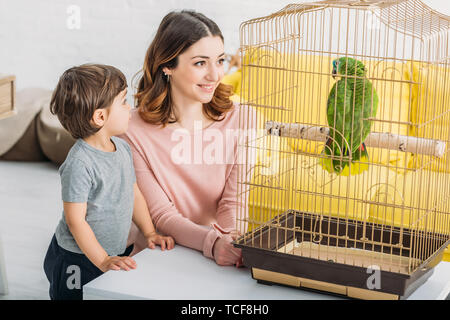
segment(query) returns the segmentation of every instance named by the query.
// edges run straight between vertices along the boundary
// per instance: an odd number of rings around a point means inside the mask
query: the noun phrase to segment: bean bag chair
[[[51,91],[39,88],[27,88],[16,93],[16,115],[0,120],[0,160],[21,161],[40,161],[47,160],[39,145],[37,136],[36,123],[35,119],[42,109],[42,107],[51,96]]]
[[[48,159],[58,165],[61,165],[65,160],[68,153],[75,142],[75,140],[61,125],[56,115],[53,115],[50,111],[49,105],[50,99],[43,107],[40,113],[37,117],[37,134],[40,146],[43,152]]]
[[[49,160],[58,165],[62,164],[75,141],[67,131],[61,125],[56,115],[51,114],[49,109],[52,91],[38,88],[28,88],[21,91],[16,94],[17,104],[16,115],[0,121],[0,160],[17,161],[44,161]]]

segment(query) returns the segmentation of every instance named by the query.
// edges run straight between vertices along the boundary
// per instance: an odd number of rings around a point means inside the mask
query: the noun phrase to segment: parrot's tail
[[[344,154],[342,158],[342,156],[339,151],[340,149],[337,143],[333,143],[333,139],[329,138],[328,139],[322,152],[321,155],[324,155],[326,157],[321,158],[319,162],[324,169],[330,173],[340,174],[344,168],[348,165],[348,161],[343,158],[348,157],[348,153],[344,149]],[[335,159],[332,159],[332,155],[333,157]]]
[[[331,159],[332,147],[332,140],[328,139],[324,149],[321,154],[326,156],[321,158],[319,162],[324,169],[330,173],[335,173],[342,176],[357,175],[362,173],[369,169],[369,158],[366,146],[362,143],[358,150],[352,154],[352,160],[351,165],[345,158],[349,158],[349,152],[345,147],[344,150],[342,159],[337,159],[340,155],[334,152],[335,159]]]
[[[365,143],[363,142],[359,148],[352,155],[352,162],[350,170],[350,174],[352,175],[356,175],[360,174],[369,169],[369,157]]]

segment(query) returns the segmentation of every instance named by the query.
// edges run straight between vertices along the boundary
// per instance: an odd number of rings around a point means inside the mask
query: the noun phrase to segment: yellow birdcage
[[[244,160],[238,177],[238,200],[242,205],[238,209],[237,227],[242,235],[234,244],[243,250],[244,263],[251,268],[255,279],[323,290],[360,298],[405,298],[431,275],[434,266],[442,260],[445,248],[450,244],[450,69],[449,42],[450,18],[433,10],[417,0],[376,0],[356,1],[331,0],[290,5],[271,15],[244,22],[241,26],[241,77],[238,92],[241,104],[251,108],[241,108],[240,118],[245,128],[258,129],[257,136],[241,138],[241,147]],[[378,268],[384,285],[380,288],[367,288],[368,268]]]

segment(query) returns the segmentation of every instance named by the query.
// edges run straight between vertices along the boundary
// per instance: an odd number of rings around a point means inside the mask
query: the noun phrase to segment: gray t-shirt
[[[61,179],[62,197],[63,202],[73,202],[82,203],[87,202],[86,220],[92,229],[99,243],[110,256],[116,256],[125,252],[128,235],[130,230],[134,203],[134,184],[136,180],[130,146],[123,140],[116,137],[111,137],[116,147],[116,152],[104,152],[91,146],[81,139],[78,139],[68,154],[66,159],[59,169]],[[82,253],[68,227],[63,213],[62,218],[57,226],[55,234],[59,246],[71,252]]]

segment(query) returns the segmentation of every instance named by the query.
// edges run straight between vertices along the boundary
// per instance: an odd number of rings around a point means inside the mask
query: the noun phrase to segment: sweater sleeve
[[[146,201],[152,219],[157,230],[164,234],[172,236],[177,243],[187,247],[202,251],[206,257],[213,258],[212,248],[219,235],[215,229],[199,225],[184,217],[178,211],[174,204],[161,187],[150,165],[143,156],[126,135],[121,137],[129,143],[132,151],[137,183]]]
[[[250,190],[249,183],[251,182],[256,162],[256,150],[258,150],[257,142],[260,140],[262,132],[256,131],[256,124],[257,116],[255,111],[249,108],[248,113],[244,115],[249,119],[246,129],[239,137],[241,140],[236,145],[236,149],[234,157],[234,163],[231,171],[226,181],[224,191],[218,205],[216,216],[217,221],[220,226],[225,229],[232,230],[237,229],[242,232],[247,232],[249,214],[248,207],[248,198]],[[238,176],[242,181],[248,183],[242,183],[238,185]]]
[[[242,209],[245,209],[246,206],[241,203],[237,196],[237,179],[240,169],[240,165],[234,164],[230,173],[227,179],[221,199],[219,201],[216,214],[217,223],[224,229],[236,229],[236,216],[242,213]]]

